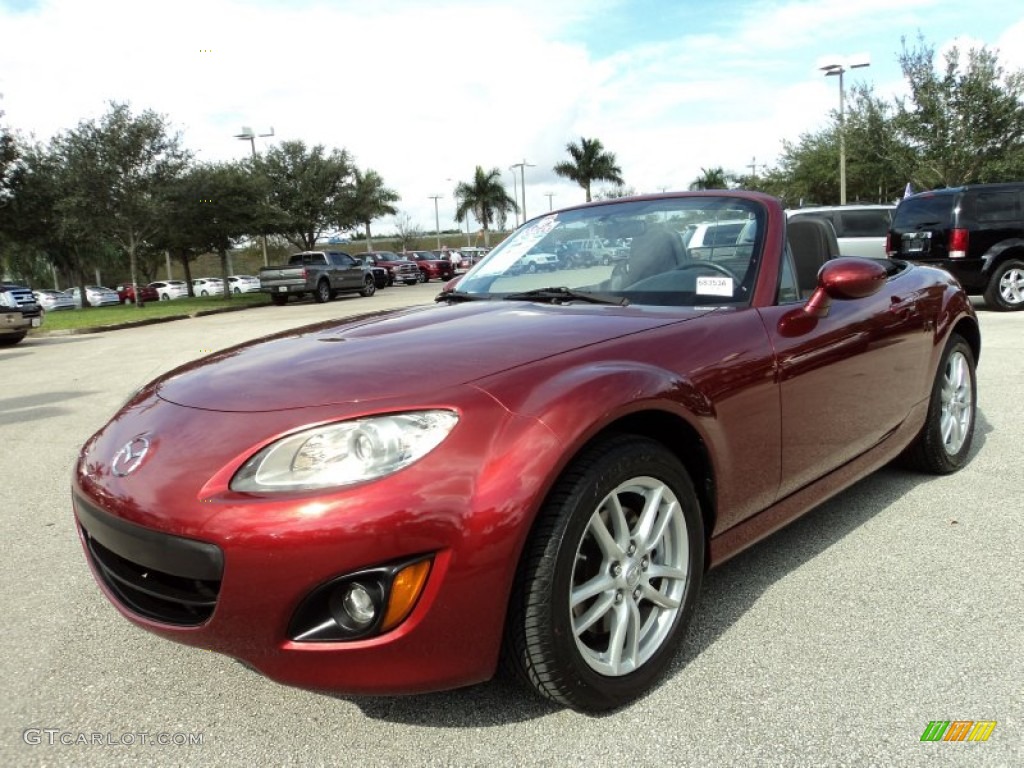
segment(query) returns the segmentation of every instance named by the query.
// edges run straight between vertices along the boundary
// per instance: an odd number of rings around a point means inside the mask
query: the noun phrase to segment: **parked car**
[[[63,291],[48,289],[41,289],[32,292],[36,302],[40,306],[43,311],[48,312],[66,309],[74,309],[76,305],[73,299]]]
[[[899,261],[835,257],[835,234],[823,221],[787,221],[780,201],[761,193],[735,190],[617,199],[547,213],[519,228],[475,268],[441,293],[437,304],[320,323],[226,350],[171,371],[138,392],[83,448],[73,473],[72,501],[86,557],[104,593],[128,620],[159,635],[238,658],[273,679],[296,686],[366,695],[420,692],[481,682],[501,663],[544,698],[589,712],[619,707],[645,693],[679,657],[675,652],[694,612],[703,574],[896,458],[933,474],[953,472],[969,462],[974,428],[980,331],[972,304],[949,272]],[[558,268],[543,285],[519,268],[523,255],[609,224],[621,232],[642,221],[627,260],[582,271]],[[676,224],[716,214],[755,222],[751,245],[688,261]],[[790,632],[802,632],[797,605],[776,617]]]
[[[970,294],[982,295],[990,308],[1003,311],[1024,309],[1024,182],[972,185],[920,193],[902,200],[896,210],[886,246],[889,256],[942,267],[952,273]]]
[[[878,258],[887,258],[886,247],[887,236],[896,206],[887,204],[848,204],[839,206],[828,206],[808,207],[788,210],[787,214],[791,220],[809,217],[819,218],[831,224],[834,228],[839,246],[839,250],[842,255]]]
[[[118,284],[115,289],[117,291],[120,301],[125,304],[131,304],[135,303],[135,290],[133,284]],[[151,285],[140,286],[138,293],[143,303],[153,301],[158,301],[160,297],[156,289]]]
[[[403,256],[414,262],[419,269],[421,282],[428,282],[432,279],[448,280],[454,277],[455,270],[451,260],[440,258],[431,251],[416,250],[403,252]]]
[[[222,278],[205,277],[193,279],[192,283],[194,295],[202,297],[224,295],[224,283]]]
[[[287,265],[261,267],[259,276],[262,292],[268,293],[274,305],[283,306],[291,295],[298,300],[310,293],[316,302],[323,303],[334,299],[339,293],[356,292],[365,297],[373,296],[377,288],[375,279],[368,265],[362,260],[340,251],[306,251],[291,256]]]
[[[0,281],[0,346],[12,346],[22,341],[30,329],[40,327],[43,321],[42,311],[30,288],[21,285]]]
[[[378,266],[387,270],[389,279],[388,285],[392,285],[396,282],[401,282],[406,285],[412,285],[422,281],[422,275],[416,263],[411,260],[390,251],[368,251],[359,255],[368,266]]]
[[[186,298],[189,296],[187,283],[181,280],[168,280],[166,281],[157,281],[150,283],[148,287],[150,287],[157,291],[160,300],[164,301],[182,298]]]
[[[230,289],[233,294],[237,294],[253,292],[260,292],[261,286],[259,278],[251,275],[230,275],[228,278]]]
[[[460,260],[457,271],[462,272],[467,271],[486,256],[490,249],[489,248],[474,246],[466,246],[458,249],[460,256]]]
[[[559,257],[555,253],[550,250],[540,250],[533,248],[519,260],[518,269],[522,272],[526,272],[530,273],[552,271],[558,269],[560,265]]]
[[[97,307],[102,306],[119,305],[121,300],[116,291],[107,287],[94,285],[87,285],[85,288],[85,296],[88,306]],[[82,298],[80,289],[77,287],[66,289],[65,294],[69,296],[79,309],[82,305]]]

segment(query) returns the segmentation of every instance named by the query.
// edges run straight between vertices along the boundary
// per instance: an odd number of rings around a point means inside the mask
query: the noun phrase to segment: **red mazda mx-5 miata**
[[[665,671],[692,615],[704,573],[893,459],[936,474],[957,470],[968,460],[974,426],[980,327],[962,289],[947,272],[892,260],[841,257],[826,222],[787,220],[779,201],[757,192],[678,193],[607,201],[550,213],[526,223],[430,305],[307,327],[223,351],[169,373],[140,391],[83,447],[73,480],[74,511],[87,558],[103,591],[127,619],[164,637],[237,657],[276,681],[314,689],[375,694],[437,690],[486,680],[502,664],[547,698],[585,711],[614,708],[640,695]],[[539,274],[520,268],[529,252],[559,253],[561,244],[589,237],[622,244],[619,257],[604,265],[558,264]]]

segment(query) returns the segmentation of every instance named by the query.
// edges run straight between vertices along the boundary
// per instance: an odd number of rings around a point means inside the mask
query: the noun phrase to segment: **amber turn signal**
[[[386,632],[398,625],[407,617],[415,605],[425,585],[430,568],[430,560],[423,560],[407,566],[398,572],[393,579],[390,591],[387,609],[379,631]]]

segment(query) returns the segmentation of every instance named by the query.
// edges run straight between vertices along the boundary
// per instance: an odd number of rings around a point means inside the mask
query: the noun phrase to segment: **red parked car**
[[[950,473],[968,462],[974,432],[979,325],[962,288],[945,271],[894,260],[839,257],[833,231],[820,221],[788,222],[779,201],[758,192],[684,193],[605,201],[551,213],[526,223],[434,304],[312,326],[220,352],[173,371],[140,390],[83,448],[73,478],[73,507],[87,559],[103,591],[127,620],[167,638],[237,657],[277,681],[313,689],[372,694],[431,691],[489,679],[502,657],[528,687],[563,705],[594,712],[620,706],[645,692],[667,670],[694,611],[703,574],[895,458],[932,473]],[[628,256],[611,264],[533,273],[519,269],[525,255],[569,238],[631,236]],[[689,253],[680,234],[685,223],[744,220],[734,239]]]
[[[115,289],[122,304],[135,303],[135,290],[133,284],[118,284]],[[139,295],[144,303],[151,301],[159,301],[159,295],[156,289],[148,285],[139,285]]]
[[[408,251],[401,254],[415,263],[421,272],[421,282],[428,282],[432,279],[448,280],[455,276],[454,266],[450,260],[436,257],[433,251]]]

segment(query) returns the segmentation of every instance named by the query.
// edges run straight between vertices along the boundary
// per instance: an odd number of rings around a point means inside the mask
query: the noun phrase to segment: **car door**
[[[349,254],[339,252],[330,254],[335,273],[335,287],[339,289],[351,290],[361,288],[363,279],[363,269]]]
[[[806,312],[807,299],[791,293],[787,299],[760,311],[775,353],[781,405],[782,477],[778,495],[783,498],[872,448],[898,427],[921,397],[931,339],[930,328],[924,319],[928,302],[934,300],[920,282],[906,271],[893,277],[872,297],[846,300],[832,299],[825,317],[815,317]]]

